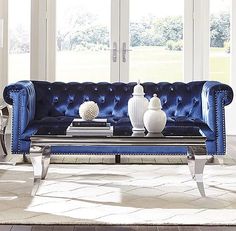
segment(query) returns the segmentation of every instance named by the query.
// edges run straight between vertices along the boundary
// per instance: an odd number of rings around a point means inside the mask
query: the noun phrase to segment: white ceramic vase
[[[160,99],[156,96],[158,95],[154,94],[149,103],[148,110],[145,112],[143,120],[144,120],[144,125],[148,132],[151,133],[161,133],[165,127],[167,119],[166,116],[165,112],[161,110],[161,104]]]
[[[146,111],[148,107],[148,99],[145,98],[144,95],[145,94],[142,86],[141,86],[139,81],[138,80],[138,84],[134,87],[133,96],[128,102],[128,114],[130,118],[130,119],[133,129],[131,130],[136,131],[143,131],[145,130],[143,120],[143,116]]]

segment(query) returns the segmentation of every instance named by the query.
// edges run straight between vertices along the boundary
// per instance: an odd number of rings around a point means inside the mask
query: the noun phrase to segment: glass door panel
[[[56,44],[57,44],[56,67],[56,80],[65,82],[72,81],[84,82],[89,81],[97,82],[102,81],[110,81],[111,66],[110,57],[110,46],[111,34],[110,30],[111,18],[111,0],[57,0],[56,4],[57,6],[57,39]]]
[[[210,53],[209,51],[210,57],[209,63],[210,75],[210,79],[226,83],[230,83],[230,18],[231,4],[231,0],[210,0]]]
[[[129,52],[129,81],[137,81],[139,78],[142,82],[149,81],[157,82],[162,81],[169,81],[171,82],[183,80],[183,31],[184,9],[184,0],[130,0],[130,20],[129,24],[130,38],[130,49],[133,50]]]
[[[31,16],[31,0],[8,0],[9,17],[9,55],[8,78],[8,82],[11,83],[21,80],[30,79],[30,30],[31,22],[30,24]]]

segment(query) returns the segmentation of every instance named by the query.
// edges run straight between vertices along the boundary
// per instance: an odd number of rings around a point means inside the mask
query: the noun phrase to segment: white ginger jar
[[[97,104],[98,103],[96,103],[92,101],[88,101],[84,102],[84,103],[80,105],[79,110],[80,117],[84,120],[85,120],[89,121],[94,119],[98,116],[99,112],[99,108]]]
[[[144,123],[145,127],[149,133],[161,133],[165,127],[167,119],[166,116],[165,112],[162,110],[160,99],[158,98],[156,94],[154,94],[149,103],[148,110],[145,112],[144,117]]]
[[[130,119],[133,129],[131,130],[136,131],[143,131],[145,130],[143,120],[143,116],[146,111],[148,107],[148,99],[143,96],[145,95],[143,87],[140,85],[140,81],[139,80],[136,86],[135,86],[132,94],[133,96],[128,102],[128,114],[130,118]]]

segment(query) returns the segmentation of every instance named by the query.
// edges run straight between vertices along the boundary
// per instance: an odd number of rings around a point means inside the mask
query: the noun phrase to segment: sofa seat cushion
[[[197,118],[179,117],[169,117],[167,121],[167,126],[191,126],[199,127],[204,134],[207,138],[207,140],[212,141],[214,141],[216,138],[216,134],[210,129],[208,125],[201,120]]]
[[[29,140],[30,137],[38,132],[38,133],[43,134],[49,134],[62,135],[66,134],[66,130],[69,125],[70,125],[74,118],[75,117],[63,116],[60,116],[56,117],[45,117],[39,120],[35,120],[31,121],[25,130],[21,137],[22,140]],[[112,117],[108,117],[107,119],[109,123],[110,123],[115,127],[117,131],[121,131],[126,130],[132,126],[128,117],[120,118]]]

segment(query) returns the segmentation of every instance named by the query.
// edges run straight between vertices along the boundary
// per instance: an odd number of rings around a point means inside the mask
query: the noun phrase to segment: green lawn
[[[209,63],[210,78],[211,80],[215,80],[226,83],[230,83],[230,54],[227,54],[224,50],[224,48],[211,48],[210,51],[210,65]]]
[[[172,82],[179,81],[183,81],[183,52],[179,51],[169,51],[162,47],[134,47],[130,53],[130,81],[137,81],[139,78],[142,82],[147,81],[155,81],[153,82],[166,81]],[[57,53],[57,80],[68,82],[69,81],[92,81],[96,82],[101,81],[110,81],[110,51],[87,51],[71,52],[65,51]],[[222,48],[212,48],[210,51],[210,79],[219,81],[229,83],[230,69],[230,55],[225,53]],[[25,79],[29,78],[29,54],[16,54],[14,55],[10,55],[9,59],[10,71],[10,80],[19,79]]]
[[[139,78],[142,82],[147,81],[151,81],[156,82],[163,81],[172,82],[179,81],[183,81],[183,52],[175,51],[169,51],[162,47],[134,47],[130,53],[130,72],[129,70],[130,81],[137,81]]]

